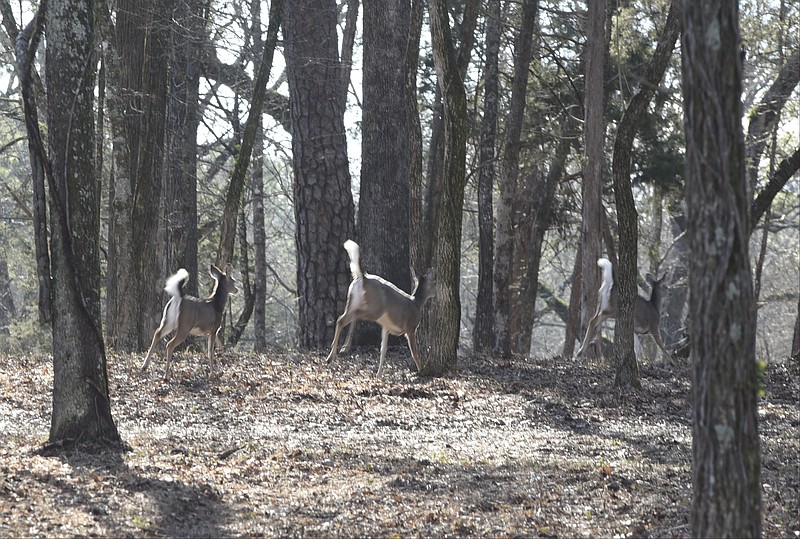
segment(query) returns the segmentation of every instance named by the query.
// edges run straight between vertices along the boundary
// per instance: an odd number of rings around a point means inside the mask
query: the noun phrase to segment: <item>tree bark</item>
[[[497,207],[497,219],[495,237],[495,261],[493,271],[494,345],[493,349],[495,357],[510,358],[512,349],[510,329],[511,285],[513,281],[512,269],[514,238],[512,212],[519,171],[520,140],[525,111],[528,70],[532,55],[532,42],[538,10],[538,0],[523,0],[521,26],[515,42],[514,73],[512,81],[511,100],[506,129],[505,148],[501,163],[500,192]]]
[[[466,97],[463,79],[458,68],[455,47],[452,40],[447,0],[429,0],[429,7],[434,63],[437,73],[438,84],[442,92],[444,121],[444,158],[441,178],[442,196],[436,201],[441,205],[434,210],[435,220],[433,224],[434,236],[432,254],[432,263],[437,275],[437,295],[430,308],[430,334],[437,337],[430,340],[430,352],[422,355],[422,367],[420,374],[428,376],[438,376],[457,370],[457,351],[460,332],[460,253],[464,191],[466,179],[466,151],[467,125]]]
[[[299,342],[301,348],[318,349],[330,346],[337,318],[343,310],[350,281],[349,260],[342,244],[354,234],[354,211],[342,109],[339,93],[342,67],[339,61],[336,28],[338,10],[334,0],[291,0],[287,2],[284,26],[285,51],[292,117],[292,145],[295,181],[294,196],[296,230]]]
[[[199,109],[200,53],[206,19],[203,0],[179,0],[176,4],[173,17],[176,23],[171,28],[171,56],[170,85],[167,109],[167,144],[165,190],[164,200],[166,259],[162,275],[171,275],[180,268],[184,268],[192,276],[198,276],[197,158],[197,134],[199,123]],[[187,284],[187,294],[198,296],[198,279],[192,277]]]
[[[605,126],[603,118],[604,82],[605,30],[606,0],[588,0],[587,59],[586,64],[584,116],[585,122],[585,156],[583,170],[584,179],[582,209],[582,280],[581,303],[583,307],[581,317],[581,336],[588,323],[589,319],[596,310],[599,273],[595,264],[601,253],[600,245],[602,202],[602,176],[604,160],[604,147]]]
[[[91,0],[53,0],[40,3],[40,14],[45,10],[48,43],[45,60],[47,87],[49,161],[45,155],[38,128],[30,134],[45,166],[50,193],[51,237],[50,243],[54,284],[53,291],[53,406],[49,442],[69,444],[119,441],[119,435],[111,414],[105,351],[100,325],[100,184],[96,177],[94,135],[94,17]]]
[[[691,514],[692,534],[699,537],[760,537],[762,533],[760,465],[757,402],[758,383],[755,356],[755,309],[749,256],[748,187],[741,119],[742,115],[741,94],[742,69],[738,3],[717,0],[703,2],[683,1],[681,5],[683,90],[686,138],[686,193],[691,251],[690,275],[693,376],[693,501]]]
[[[364,3],[363,43],[362,159],[358,216],[358,240],[367,271],[381,276],[408,293],[412,287],[410,255],[411,228],[410,223],[410,165],[409,130],[405,88],[406,70],[415,66],[406,66],[406,47],[409,39],[410,5],[407,0]],[[361,324],[356,343],[378,345],[380,341],[380,330],[378,324]],[[387,216],[391,216],[391,226],[385,226]]]
[[[491,352],[494,342],[493,325],[493,282],[494,246],[493,192],[496,174],[496,142],[498,118],[499,78],[498,63],[501,33],[501,0],[489,0],[486,14],[484,78],[483,109],[479,145],[478,184],[478,212],[479,234],[478,280],[475,322],[473,330],[473,346],[475,354],[483,354]]]
[[[615,284],[618,288],[617,314],[615,320],[615,345],[616,369],[615,386],[622,388],[641,388],[639,369],[634,349],[634,301],[637,294],[638,242],[638,215],[633,198],[631,183],[631,152],[634,138],[650,103],[669,63],[675,43],[680,32],[679,0],[673,0],[656,48],[645,72],[642,85],[629,102],[618,127],[612,162],[615,197],[619,229],[619,263],[615,269]]]

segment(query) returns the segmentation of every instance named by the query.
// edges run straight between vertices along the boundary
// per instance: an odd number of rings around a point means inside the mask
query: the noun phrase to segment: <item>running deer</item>
[[[639,335],[650,334],[668,359],[671,355],[667,350],[661,338],[660,331],[660,308],[665,286],[663,282],[666,275],[657,280],[652,274],[648,273],[646,278],[651,287],[651,294],[649,300],[637,294],[634,303],[634,332]],[[586,334],[575,357],[581,357],[590,342],[596,338],[602,323],[609,318],[616,318],[618,291],[613,274],[612,263],[607,259],[601,258],[596,262],[603,272],[602,283],[599,290],[599,297],[597,311],[590,320]]]
[[[175,348],[190,335],[208,335],[208,360],[212,370],[215,368],[213,355],[216,338],[221,327],[224,310],[229,295],[239,292],[232,274],[231,264],[227,264],[225,273],[212,264],[209,271],[215,282],[211,296],[205,299],[184,295],[184,288],[190,276],[185,269],[181,269],[167,280],[165,289],[172,297],[165,306],[161,322],[153,337],[151,345],[141,369],[143,371],[147,369],[154,349],[163,337],[175,330],[175,334],[166,346],[166,366],[164,380],[168,379],[172,354]]]
[[[401,336],[405,335],[414,361],[419,372],[422,366],[420,360],[415,335],[415,331],[420,321],[422,309],[428,299],[435,297],[436,279],[434,271],[430,268],[421,276],[411,296],[402,291],[393,284],[378,276],[365,273],[361,265],[360,248],[353,240],[347,240],[344,244],[350,259],[350,268],[353,279],[349,287],[345,311],[337,320],[332,346],[326,362],[330,363],[337,355],[337,348],[342,331],[347,325],[351,325],[346,340],[340,352],[344,353],[350,349],[354,328],[358,320],[374,321],[379,323],[382,329],[380,359],[377,376],[381,376],[387,351],[389,334]]]

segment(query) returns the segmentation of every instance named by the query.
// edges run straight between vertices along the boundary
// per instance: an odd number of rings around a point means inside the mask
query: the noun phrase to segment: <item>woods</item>
[[[241,291],[224,305],[216,355],[224,367],[216,373],[203,368],[203,338],[176,348],[175,381],[151,382],[147,390],[168,392],[200,378],[205,392],[235,371],[237,362],[289,365],[298,356],[322,371],[353,279],[345,241],[360,244],[360,267],[410,294],[419,276],[435,274],[435,293],[414,320],[420,362],[413,361],[401,340],[374,383],[379,393],[389,384],[433,384],[484,371],[496,379],[504,368],[595,368],[598,387],[583,387],[582,395],[624,408],[662,382],[647,378],[664,369],[687,385],[684,396],[691,433],[691,532],[697,535],[762,535],[764,528],[761,465],[775,450],[759,444],[765,373],[774,368],[797,372],[800,321],[798,107],[800,103],[800,9],[784,0],[697,3],[681,1],[397,0],[369,4],[355,0],[173,1],[0,0],[3,48],[0,159],[0,350],[10,362],[27,355],[52,363],[49,448],[126,441],[126,431],[115,423],[115,370],[143,359],[168,299],[163,281],[183,268],[189,278],[179,292],[204,299],[212,284],[202,268],[232,266]],[[602,298],[601,256],[613,266],[614,320],[592,340],[583,338]],[[354,351],[336,360],[373,361],[360,377],[376,371],[380,325],[358,321]],[[667,350],[643,333],[634,305],[658,283],[655,327]],[[546,406],[530,391],[531,407]]]

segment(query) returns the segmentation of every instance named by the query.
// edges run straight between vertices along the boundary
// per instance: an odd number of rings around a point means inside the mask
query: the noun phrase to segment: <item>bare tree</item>
[[[760,465],[757,402],[758,383],[755,356],[755,309],[749,255],[748,186],[741,118],[742,69],[738,3],[719,0],[696,2],[686,0],[681,3],[682,37],[682,65],[686,144],[686,193],[691,252],[690,271],[690,314],[692,337],[691,349],[693,365],[693,500],[691,516],[692,534],[699,537],[760,537],[762,532]]]

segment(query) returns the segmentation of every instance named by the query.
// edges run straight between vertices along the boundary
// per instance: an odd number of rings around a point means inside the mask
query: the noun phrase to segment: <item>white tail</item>
[[[667,358],[671,357],[660,336],[660,306],[664,288],[665,275],[658,279],[648,273],[646,278],[651,287],[651,294],[649,300],[637,295],[634,302],[634,333],[639,334],[650,334]],[[608,259],[600,258],[596,263],[603,271],[602,283],[599,290],[598,307],[596,312],[590,320],[586,334],[579,349],[576,353],[576,357],[582,356],[590,342],[596,338],[602,323],[609,318],[616,318],[618,290],[613,275],[612,263]]]
[[[221,327],[223,313],[229,295],[239,292],[229,263],[224,273],[214,265],[210,265],[210,273],[216,282],[211,295],[205,300],[183,295],[183,287],[188,280],[189,274],[185,269],[181,269],[167,280],[165,289],[172,297],[165,306],[161,322],[153,337],[151,345],[141,369],[147,370],[153,351],[162,338],[174,331],[175,335],[167,344],[165,379],[169,377],[171,359],[174,349],[190,335],[208,335],[208,359],[210,366],[214,369],[213,351],[217,335]]]
[[[400,290],[393,284],[378,276],[365,274],[361,265],[360,250],[358,245],[350,239],[343,244],[350,258],[350,267],[353,280],[350,285],[344,313],[338,318],[331,350],[326,360],[328,364],[336,357],[339,340],[344,327],[351,325],[345,344],[341,351],[344,352],[350,349],[355,323],[359,320],[377,321],[382,327],[382,333],[380,359],[377,376],[381,376],[387,350],[389,334],[406,336],[410,350],[418,371],[421,367],[415,336],[415,331],[420,321],[422,309],[427,300],[435,296],[436,278],[432,269],[427,270],[420,278],[411,296]]]

